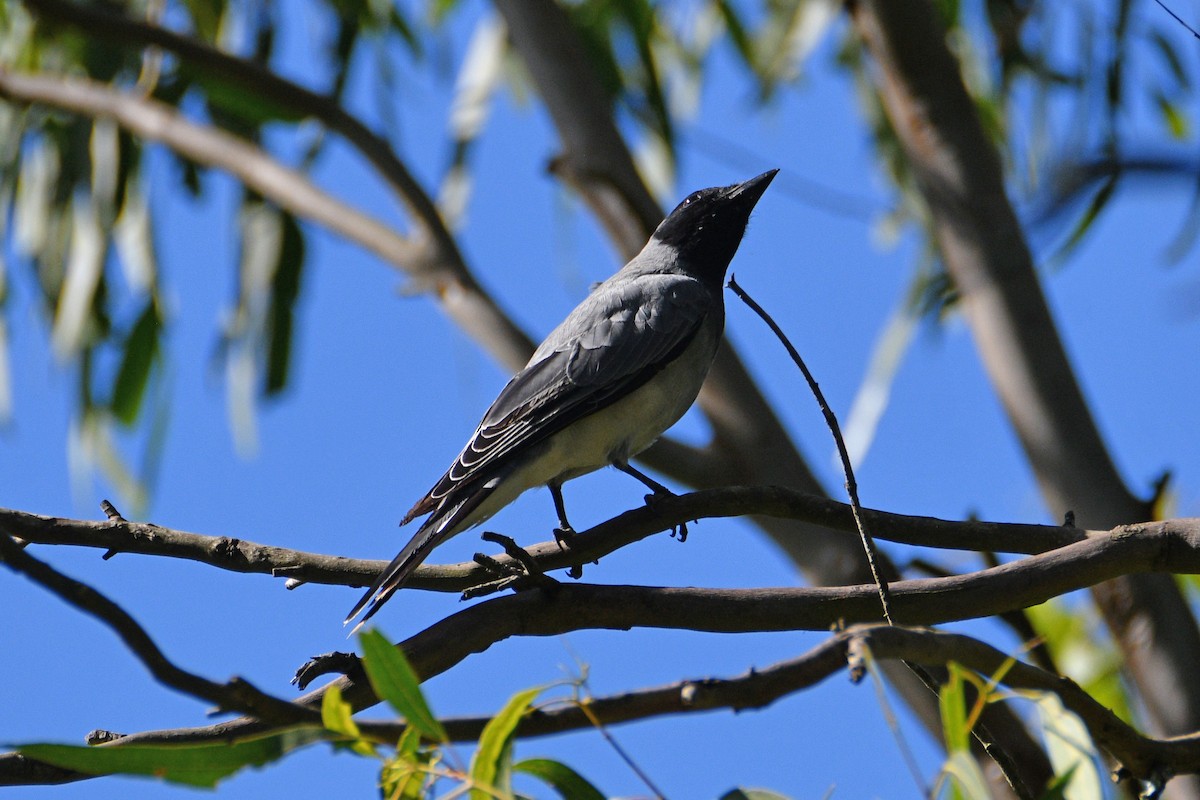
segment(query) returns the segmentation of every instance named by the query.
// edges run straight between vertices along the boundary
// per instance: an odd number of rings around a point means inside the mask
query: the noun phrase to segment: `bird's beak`
[[[772,181],[779,169],[772,169],[733,187],[729,191],[727,198],[735,201],[740,205],[744,204],[748,209],[754,207]]]

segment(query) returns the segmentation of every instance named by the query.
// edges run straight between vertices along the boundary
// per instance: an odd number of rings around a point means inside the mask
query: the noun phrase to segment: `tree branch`
[[[405,259],[383,258],[406,271],[422,288],[430,289],[452,319],[477,342],[511,370],[522,367],[535,345],[478,285],[438,209],[383,136],[377,134],[333,100],[283,78],[259,64],[228,54],[200,41],[99,6],[87,6],[62,0],[24,0],[26,5],[44,19],[73,27],[117,43],[164,48],[188,64],[281,106],[317,120],[351,144],[371,164],[405,206],[423,234],[411,243],[412,252]]]
[[[272,724],[294,724],[299,722],[321,725],[320,715],[293,703],[265,694],[240,677],[223,684],[214,682],[178,667],[165,656],[148,634],[124,609],[88,585],[67,577],[29,554],[9,535],[0,533],[0,561],[19,574],[25,575],[69,604],[104,623],[116,633],[126,647],[150,672],[156,680],[168,687],[216,705],[222,710],[246,714]]]
[[[360,586],[369,584],[386,562],[326,555],[255,543],[241,538],[205,535],[119,519],[97,521],[59,518],[0,508],[0,529],[29,543],[92,547],[111,552],[187,559],[234,572],[264,574],[318,584]],[[856,530],[851,508],[847,504],[781,487],[729,487],[674,496],[626,512],[578,534],[566,552],[553,540],[525,548],[544,571],[566,568],[576,563],[592,561],[649,536],[693,520],[753,515],[797,520],[848,533]],[[1101,534],[1064,527],[971,521],[958,522],[863,509],[863,518],[879,538],[908,545],[975,551],[987,548],[1000,552],[1037,554]],[[408,587],[457,593],[486,581],[490,574],[474,561],[445,565],[422,565]],[[498,562],[511,563],[509,556],[497,555]]]
[[[827,630],[833,624],[877,621],[880,614],[874,585],[807,588],[768,588],[739,590],[563,584],[550,594],[537,590],[494,598],[459,611],[400,643],[422,681],[434,677],[503,640],[518,636],[551,636],[584,629],[626,630],[635,627],[677,629],[721,633]],[[1041,602],[1121,575],[1169,570],[1182,574],[1200,574],[1200,519],[1182,519],[1123,527],[1049,552],[966,575],[894,582],[892,586],[895,616],[907,625],[931,625],[995,615]],[[201,728],[131,734],[120,741],[192,741],[262,730],[254,720],[239,719]],[[344,677],[334,681],[359,711],[377,702],[368,685]],[[308,693],[295,702],[307,705],[320,704],[323,688]]]
[[[1094,741],[1135,777],[1158,782],[1176,774],[1200,773],[1200,733],[1166,739],[1149,738],[1139,733],[1069,679],[1023,661],[1010,664],[1012,656],[972,637],[937,630],[860,624],[838,634],[800,656],[730,678],[685,679],[670,685],[585,700],[589,713],[605,725],[644,720],[651,717],[725,709],[736,711],[764,708],[780,698],[814,686],[848,666],[855,683],[861,676],[867,650],[875,661],[894,660],[930,666],[945,666],[954,661],[986,678],[1002,673],[1001,684],[1012,689],[1053,693],[1084,722]],[[525,739],[593,727],[592,723],[576,702],[536,709],[520,723],[516,734]],[[475,742],[490,718],[450,718],[442,721],[451,741]],[[363,730],[386,739],[398,739],[404,724],[358,721]]]
[[[879,95],[927,206],[939,250],[957,289],[985,367],[1033,469],[1046,502],[1057,517],[1072,509],[1085,527],[1107,528],[1149,517],[1147,505],[1133,496],[1119,475],[1079,387],[1040,286],[1023,232],[1006,194],[999,155],[984,131],[933,3],[861,0],[850,5],[854,26],[875,61]],[[1200,629],[1179,589],[1168,577],[1144,576],[1095,589],[1095,596],[1157,731],[1177,733],[1200,729],[1200,685],[1194,679],[1195,664],[1200,663]]]
[[[273,202],[300,217],[319,224],[396,265],[420,263],[421,249],[382,223],[321,191],[303,174],[281,164],[264,151],[245,140],[220,129],[190,121],[171,106],[128,92],[121,92],[100,83],[80,78],[16,73],[0,68],[0,97],[20,103],[38,103],[90,117],[111,119],[132,133],[147,140],[160,142],[193,161],[225,170]]]

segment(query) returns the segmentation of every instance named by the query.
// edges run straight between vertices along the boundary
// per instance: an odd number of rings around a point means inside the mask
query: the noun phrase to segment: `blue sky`
[[[237,198],[231,181],[210,174],[200,203],[157,186],[152,196],[170,317],[168,390],[173,402],[162,468],[146,520],[185,530],[360,557],[389,558],[406,539],[395,523],[449,463],[507,376],[422,298],[400,296],[402,278],[370,256],[311,227],[291,390],[259,411],[259,452],[244,459],[233,445],[222,384],[209,368],[221,313],[232,304],[237,241],[229,220]],[[1175,471],[1180,515],[1200,515],[1200,455],[1195,428],[1195,399],[1200,393],[1200,306],[1194,253],[1172,268],[1162,256],[1188,206],[1188,187],[1134,187],[1125,189],[1068,265],[1045,275],[1047,293],[1088,398],[1124,476],[1142,494],[1165,467]],[[715,797],[735,785],[769,787],[794,797],[909,797],[917,795],[872,689],[839,677],[755,713],[722,712],[626,725],[612,731],[669,797]],[[1046,521],[1034,484],[976,357],[966,326],[954,317],[939,328],[923,325],[902,367],[875,443],[858,476],[863,504],[900,512],[1013,521]],[[281,581],[160,559],[41,547],[32,552],[101,590],[132,612],[176,663],[217,680],[237,673],[282,696],[293,669],[314,653],[347,648],[341,623],[358,590],[310,585],[287,593]],[[840,217],[797,201],[777,183],[762,200],[732,271],[789,333],[843,421],[880,331],[908,285],[919,249],[912,233],[884,247],[870,222]],[[620,266],[593,223],[544,171],[557,146],[542,110],[501,94],[474,163],[476,187],[462,239],[469,264],[520,324],[539,339],[598,281]],[[204,724],[204,705],[156,685],[107,630],[20,578],[2,573],[0,602],[8,611],[0,741],[78,741],[93,727],[122,731]],[[766,113],[753,107],[750,85],[719,55],[696,122],[684,126],[679,177],[668,206],[694,188],[734,182],[771,167],[861,196],[880,214],[889,202],[848,80],[830,68],[832,42],[815,55],[805,78]],[[427,684],[433,708],[445,715],[489,713],[519,688],[558,681],[587,663],[592,691],[603,694],[690,678],[728,676],[799,654],[823,639],[821,634],[718,636],[664,630],[505,641]],[[98,502],[113,491],[99,479],[73,491],[66,457],[74,377],[54,365],[31,283],[18,265],[10,279],[15,419],[0,435],[0,503],[38,513],[101,518]],[[693,527],[686,545],[659,535],[587,569],[588,581],[691,586],[793,585],[797,576],[771,545],[745,522],[712,520]],[[834,497],[841,483],[825,426],[799,375],[763,326],[729,294],[727,331]],[[221,798],[368,796],[376,776],[369,763],[317,747],[221,785]],[[447,85],[412,72],[401,79],[402,155],[431,187],[444,164]],[[596,732],[518,744],[517,757],[551,755],[572,764],[610,796],[647,792]],[[346,148],[335,144],[314,170],[321,185],[386,219],[399,220],[393,201]],[[607,470],[569,483],[564,494],[580,529],[642,502],[642,488]],[[390,638],[406,637],[461,607],[456,597],[404,591],[376,619]],[[548,492],[530,492],[488,524],[526,544],[546,539],[555,520]],[[106,779],[73,786],[23,790],[22,796],[177,798],[192,791],[141,780]],[[756,156],[753,164],[730,164],[687,136],[691,127],[744,143]],[[901,724],[929,782],[941,758],[919,726],[901,712]],[[302,77],[302,49],[320,33],[311,19],[291,27],[289,61]],[[480,547],[472,532],[439,548],[435,561],[462,561]],[[350,90],[353,105],[373,118],[365,58]],[[965,625],[1004,649],[1015,644],[989,624]],[[690,415],[675,433],[702,439],[703,421]],[[1057,242],[1041,230],[1033,241],[1043,258]],[[455,23],[466,31],[477,6],[471,4]],[[944,562],[965,570],[972,560],[953,553]],[[911,556],[904,548],[884,546],[900,562]]]

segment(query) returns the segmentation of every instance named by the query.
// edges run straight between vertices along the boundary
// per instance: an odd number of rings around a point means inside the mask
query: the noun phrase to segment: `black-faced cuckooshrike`
[[[715,356],[724,327],[723,285],[726,272],[743,236],[751,212],[778,170],[771,170],[742,183],[697,191],[687,197],[658,227],[642,251],[614,275],[596,287],[539,346],[525,367],[504,387],[449,470],[405,516],[402,525],[423,514],[429,515],[409,542],[378,577],[349,614],[347,623],[369,605],[363,623],[378,611],[440,542],[481,523],[528,489],[546,484],[551,490],[562,528],[555,534],[570,532],[560,491],[563,482],[611,464],[635,476],[659,493],[666,489],[630,467],[627,461],[650,445],[685,413],[697,396]]]

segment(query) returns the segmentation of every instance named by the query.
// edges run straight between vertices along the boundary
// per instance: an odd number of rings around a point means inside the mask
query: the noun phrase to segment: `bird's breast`
[[[544,457],[535,459],[540,475],[529,475],[531,485],[567,480],[632,457],[648,447],[681,418],[696,399],[716,352],[721,328],[720,323],[704,325],[686,349],[642,386],[613,403],[579,420],[553,436],[544,443]]]

